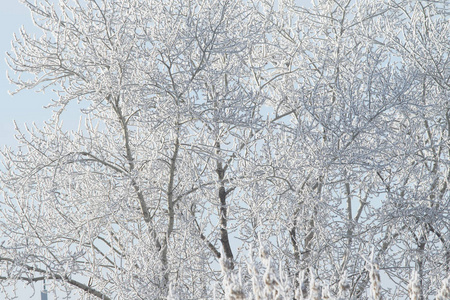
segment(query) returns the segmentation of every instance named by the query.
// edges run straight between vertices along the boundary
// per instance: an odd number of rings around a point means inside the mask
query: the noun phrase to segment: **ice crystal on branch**
[[[448,268],[450,264],[449,239],[450,110],[449,9],[442,1],[410,0],[318,0],[306,5],[305,1],[177,0],[20,0],[30,11],[37,30],[32,34],[23,28],[13,38],[12,49],[7,55],[10,79],[17,91],[27,89],[50,92],[49,107],[53,115],[45,124],[16,125],[17,148],[3,148],[0,175],[0,298],[13,298],[4,287],[26,284],[39,286],[45,278],[50,291],[82,298],[117,299],[297,299],[375,299],[408,298],[409,270],[416,269],[420,292],[418,297],[415,283],[411,285],[411,297],[427,298],[436,295],[446,298]],[[74,131],[62,124],[70,106],[81,120]],[[383,287],[378,270],[400,286]]]

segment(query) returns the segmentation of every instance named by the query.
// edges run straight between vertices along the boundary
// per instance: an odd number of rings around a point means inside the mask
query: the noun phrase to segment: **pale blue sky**
[[[23,91],[13,96],[8,95],[8,90],[14,90],[15,86],[9,83],[6,74],[8,68],[5,60],[6,54],[4,53],[11,50],[11,42],[14,33],[18,33],[22,25],[28,28],[32,28],[33,26],[29,12],[27,8],[17,0],[1,0],[0,11],[0,50],[2,58],[1,62],[0,75],[0,147],[2,148],[6,145],[15,146],[13,120],[16,120],[18,125],[22,127],[25,122],[30,123],[34,121],[40,123],[49,117],[50,113],[43,109],[43,106],[49,102],[48,96],[37,93],[33,91]]]
[[[8,90],[14,90],[15,86],[10,84],[7,78],[6,73],[8,69],[5,59],[6,55],[5,52],[10,51],[11,47],[11,42],[14,32],[18,34],[21,26],[28,28],[33,28],[30,14],[27,8],[17,0],[0,0],[0,50],[2,59],[0,65],[0,146],[2,150],[5,145],[13,146],[17,145],[14,138],[15,131],[14,130],[13,119],[22,129],[24,123],[30,123],[35,122],[39,124],[51,117],[51,112],[42,107],[50,102],[49,94],[44,95],[31,91],[23,91],[13,96],[8,95]],[[18,294],[19,300],[25,299],[40,300],[40,295],[41,283],[37,283],[35,296],[31,297],[33,293],[32,289],[26,287],[25,283],[18,285]],[[49,300],[55,298],[49,295]],[[1,292],[0,293],[0,299],[3,299]]]

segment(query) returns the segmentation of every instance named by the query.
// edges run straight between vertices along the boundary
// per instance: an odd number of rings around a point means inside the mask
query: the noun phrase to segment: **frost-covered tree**
[[[418,271],[423,293],[432,294],[436,292],[436,282],[448,275],[448,225],[449,137],[449,34],[448,9],[444,3],[431,3],[427,1],[318,1],[312,9],[305,10],[288,1],[271,20],[278,33],[274,46],[285,63],[276,66],[281,75],[276,83],[270,82],[275,115],[289,115],[289,121],[281,120],[267,126],[266,143],[250,167],[258,166],[269,181],[262,186],[262,202],[269,195],[277,200],[270,214],[263,214],[266,234],[277,240],[280,259],[290,262],[290,267],[297,272],[316,269],[322,278],[337,283],[344,272],[348,272],[352,287],[352,295],[361,298],[370,283],[370,268],[361,256],[368,257],[375,245],[375,257],[383,272],[398,282],[405,281],[413,267]],[[405,294],[405,290],[399,285],[395,295]],[[275,223],[268,221],[275,218],[283,224]],[[426,282],[421,281],[426,273]]]
[[[21,280],[33,284],[46,279],[54,290],[105,299],[245,299],[332,299],[356,299],[406,297],[414,285],[414,297],[421,300],[444,291],[450,263],[449,201],[450,162],[450,116],[449,7],[439,1],[363,0],[318,0],[308,9],[296,1],[178,0],[22,0],[29,8],[41,36],[20,31],[7,58],[12,71],[9,76],[18,89],[51,90],[53,117],[44,124],[17,128],[18,148],[4,148],[0,183],[3,193],[0,203],[0,285],[17,285]],[[67,105],[76,102],[80,108],[80,124],[76,130],[67,130],[61,125]],[[383,284],[383,278],[391,278],[391,283]],[[258,258],[252,249],[260,249]]]

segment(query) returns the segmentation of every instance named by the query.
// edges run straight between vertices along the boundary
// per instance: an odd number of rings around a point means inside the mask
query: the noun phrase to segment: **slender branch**
[[[77,154],[90,157],[94,161],[98,162],[103,165],[108,167],[122,174],[127,172],[127,171],[120,167],[111,163],[105,161],[88,152],[75,152],[75,154]]]
[[[67,276],[64,276],[47,272],[44,270],[39,268],[21,264],[21,266],[25,268],[30,271],[34,271],[43,274],[47,275],[44,277],[35,277],[35,280],[30,280],[30,278],[23,277],[19,277],[18,279],[30,282],[31,281],[35,282],[40,280],[49,279],[61,280],[70,284],[71,285],[76,287],[82,290],[103,300],[111,300],[111,298],[99,291],[89,286],[71,278]],[[16,261],[12,259],[4,257],[0,257],[0,261],[5,261],[13,263],[16,263]],[[0,279],[6,280],[11,278],[0,277]]]

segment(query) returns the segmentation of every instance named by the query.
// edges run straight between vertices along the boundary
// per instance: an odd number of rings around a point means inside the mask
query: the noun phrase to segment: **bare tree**
[[[437,293],[450,265],[449,219],[450,142],[448,7],[441,3],[428,1],[319,0],[308,9],[293,1],[189,1],[135,0],[25,1],[42,36],[20,32],[7,59],[12,70],[11,81],[20,89],[53,90],[53,117],[42,126],[17,127],[18,149],[4,149],[0,183],[3,193],[1,208],[0,283],[5,286],[24,281],[34,284],[47,278],[55,289],[106,299],[206,299],[221,295],[230,299],[253,297],[288,299],[316,299],[329,294],[358,299],[407,296],[410,275],[414,269],[414,292],[421,300]],[[79,102],[80,122],[78,130],[64,130],[61,120],[68,103]],[[389,289],[379,281],[388,276],[397,288]],[[247,263],[254,255],[252,249],[260,249],[260,258]]]

